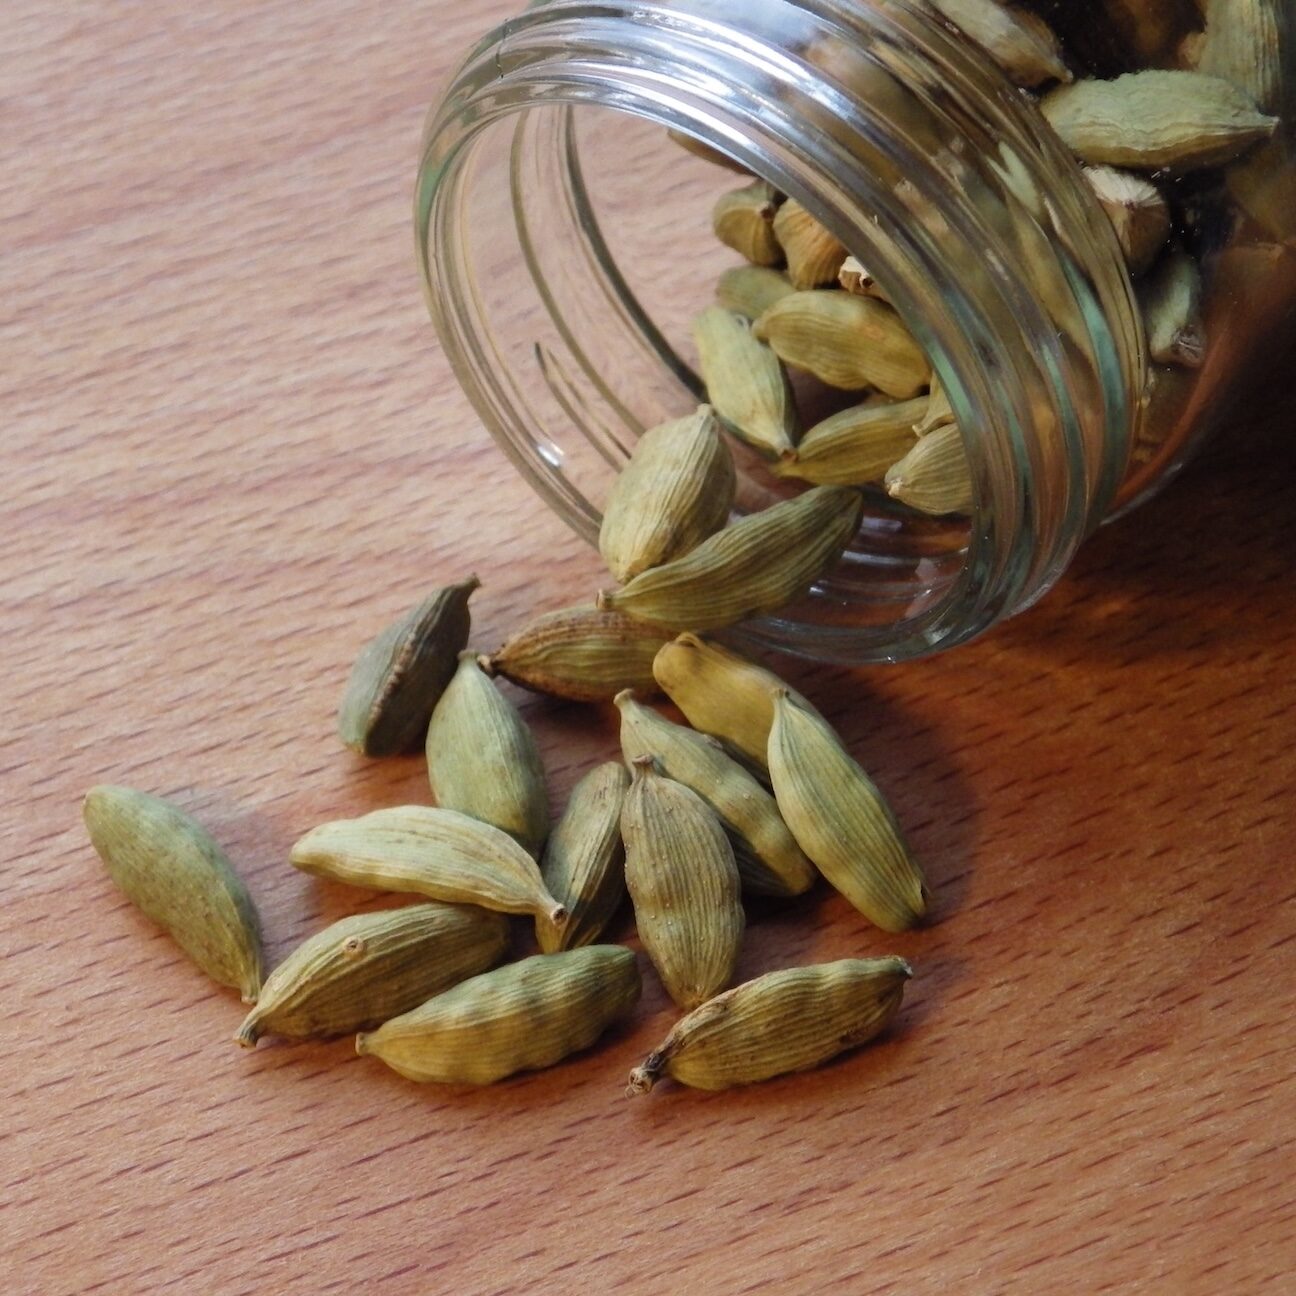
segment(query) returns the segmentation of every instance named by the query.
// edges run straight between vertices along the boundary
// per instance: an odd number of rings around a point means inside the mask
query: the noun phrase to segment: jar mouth
[[[628,123],[684,131],[803,203],[868,266],[927,353],[965,432],[976,502],[968,521],[916,519],[878,493],[869,493],[865,527],[837,571],[794,609],[741,627],[742,636],[779,649],[848,663],[913,657],[963,641],[1040,597],[1109,507],[1125,467],[1140,354],[1138,323],[1114,236],[1076,167],[1021,95],[987,74],[948,31],[903,3],[880,8],[759,6],[718,26],[702,0],[650,6],[553,2],[498,30],[468,57],[441,108],[429,117],[416,203],[416,239],[431,312],[456,373],[487,425],[523,474],[583,536],[595,540],[600,516],[595,502],[644,429],[704,396],[677,329],[666,326],[633,277],[634,249],[614,245],[590,191],[589,158],[633,175],[642,158],[617,155],[639,137]],[[579,124],[593,115],[606,124],[595,149]],[[770,497],[751,483],[740,503],[757,508]],[[712,168],[712,198],[731,185]],[[694,313],[711,302],[707,289],[691,303]],[[708,167],[678,154],[670,165]]]

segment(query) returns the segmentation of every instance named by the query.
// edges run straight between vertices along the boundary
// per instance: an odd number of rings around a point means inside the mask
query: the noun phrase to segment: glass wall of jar
[[[1296,0],[1044,0],[1017,6],[971,0],[547,0],[498,28],[468,54],[427,123],[416,201],[417,239],[430,310],[456,374],[490,430],[529,481],[585,537],[596,538],[602,501],[640,433],[706,398],[690,327],[736,256],[712,236],[712,206],[721,194],[758,176],[836,237],[921,345],[962,437],[972,502],[965,512],[932,516],[895,500],[880,480],[864,486],[865,520],[839,565],[796,605],[740,628],[754,642],[840,662],[900,660],[959,643],[1029,605],[1050,588],[1095,526],[1164,483],[1200,439],[1226,419],[1238,389],[1284,367],[1296,340]],[[759,509],[799,488],[737,440],[740,512]],[[793,372],[802,428],[869,393],[837,390]]]

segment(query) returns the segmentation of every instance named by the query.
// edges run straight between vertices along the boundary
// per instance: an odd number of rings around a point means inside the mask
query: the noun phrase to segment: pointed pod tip
[[[478,654],[476,657],[476,663],[483,673],[489,677],[494,678],[498,673],[498,669],[496,665],[496,655]]]
[[[356,1053],[361,1056],[367,1055],[369,1051],[368,1046],[368,1034],[365,1032],[361,1032],[356,1035],[355,1044]]]
[[[249,1014],[232,1038],[237,1043],[242,1047],[248,1049],[255,1048],[261,1033],[259,1023],[256,1019],[256,1014],[254,1012]]]
[[[596,594],[595,603],[596,610],[605,611],[614,610],[615,606],[615,591],[612,591],[600,589]]]
[[[634,688],[625,688],[616,693],[612,699],[615,706],[621,708],[627,704],[635,700]]]

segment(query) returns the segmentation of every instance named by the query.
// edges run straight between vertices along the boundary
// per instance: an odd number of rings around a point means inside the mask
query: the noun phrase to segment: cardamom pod
[[[919,511],[933,515],[969,512],[975,495],[961,431],[957,425],[949,424],[921,437],[905,456],[888,469],[884,481],[889,495]]]
[[[672,1000],[689,1010],[725,987],[733,977],[746,921],[740,899],[740,881],[733,851],[717,817],[701,798],[688,788],[654,772],[651,756],[635,760],[633,780],[624,800],[621,825],[626,854],[625,873],[641,941]]]
[[[811,887],[817,875],[783,821],[773,797],[711,737],[673,723],[635,700],[629,689],[614,699],[621,713],[620,739],[626,764],[650,756],[664,775],[696,793],[713,811],[728,834],[743,888],[750,893],[789,897],[803,893]]]
[[[678,560],[640,574],[620,590],[600,591],[597,605],[674,628],[704,630],[728,625],[752,615],[775,611],[802,595],[838,561],[857,529],[863,503],[858,493],[841,487],[815,487],[810,491],[738,520]]]
[[[899,932],[913,926],[926,912],[927,890],[921,874],[910,856],[893,813],[871,780],[846,751],[834,731],[821,716],[799,706],[784,690],[776,690],[768,756],[770,773],[777,804],[794,838],[831,885],[869,920],[886,931]]]
[[[353,666],[338,713],[338,734],[347,746],[367,756],[386,756],[418,750],[424,739],[432,711],[454,673],[458,654],[465,647],[470,629],[469,597],[481,584],[474,575],[459,583],[439,589],[411,612],[378,635],[362,649]]]
[[[1171,217],[1168,203],[1158,188],[1146,177],[1107,166],[1085,167],[1085,174],[1112,225],[1131,275],[1138,276],[1145,272],[1168,242],[1171,230]]]
[[[915,434],[921,437],[930,432],[954,422],[954,414],[947,394],[938,376],[933,372],[930,390],[924,415],[913,427]]]
[[[793,292],[770,306],[751,327],[755,339],[768,343],[778,357],[787,364],[810,373],[830,386],[849,391],[875,387],[898,399],[912,399],[928,385],[931,370],[925,356],[892,307],[877,299],[840,292],[812,292]]]
[[[664,1074],[687,1086],[707,1090],[719,1090],[810,1069],[875,1037],[896,1014],[912,969],[902,957],[846,960],[774,971],[718,995],[677,1022],[660,1046],[630,1073],[627,1095],[649,1092]]]
[[[773,187],[763,180],[755,180],[749,184],[721,195],[714,205],[712,216],[713,230],[718,240],[738,253],[753,265],[769,267],[782,265],[783,251],[774,232],[775,214],[778,208],[780,197]]]
[[[776,456],[793,443],[796,425],[796,411],[790,383],[776,354],[756,338],[748,321],[715,305],[698,314],[692,331],[699,355],[699,365],[710,405],[736,437],[766,455]]]
[[[717,738],[750,767],[761,773],[767,772],[767,748],[773,717],[773,689],[788,687],[778,676],[731,650],[691,633],[684,633],[662,647],[654,661],[655,680],[695,729]],[[813,711],[812,703],[790,688],[788,692],[803,708]]]
[[[377,810],[354,819],[327,822],[310,831],[293,846],[290,859],[295,867],[315,876],[371,889],[412,893],[450,903],[472,904],[500,912],[534,915],[538,928],[566,921],[566,910],[545,888],[535,860],[512,837],[490,825],[453,810],[413,805]]]
[[[1275,111],[1280,103],[1282,84],[1282,47],[1277,0],[1203,0],[1204,34],[1197,51],[1196,70],[1228,81],[1246,92],[1261,111]]]
[[[623,765],[609,761],[593,769],[578,781],[571,793],[565,811],[549,835],[540,869],[549,891],[565,905],[569,917],[562,927],[545,927],[539,931],[541,949],[545,954],[592,944],[605,932],[626,893],[620,819],[625,795],[630,779]]]
[[[753,320],[776,301],[794,291],[790,282],[782,272],[758,266],[744,265],[725,270],[718,279],[716,293],[717,305],[723,310]]]
[[[1189,368],[1199,368],[1204,359],[1206,340],[1201,314],[1202,287],[1200,270],[1191,256],[1181,250],[1168,254],[1139,287],[1139,296],[1151,359],[1159,363],[1174,364]]]
[[[784,478],[795,478],[822,485],[858,485],[881,480],[888,468],[908,451],[915,441],[914,424],[923,418],[928,408],[928,398],[924,396],[900,403],[858,405],[830,416],[803,435],[797,447],[786,452],[772,469],[775,475]]]
[[[653,690],[652,662],[659,647],[672,636],[672,630],[624,615],[588,607],[574,607],[543,614],[529,621],[488,658],[478,661],[488,675],[498,674],[526,688],[553,696],[581,702],[608,701],[625,687]]]
[[[262,971],[258,915],[246,887],[219,846],[195,820],[159,797],[122,786],[100,785],[92,788],[84,798],[83,817],[92,843],[115,884],[140,911],[163,928],[198,967],[219,984],[239,989],[245,1003],[255,1002],[261,986]]]
[[[889,303],[889,297],[861,262],[855,256],[847,256],[838,273],[838,284],[844,290],[855,295],[870,296]]]
[[[834,283],[847,254],[846,247],[796,200],[787,199],[774,215],[772,230],[787,260],[788,277],[794,288],[804,290]]]
[[[1125,74],[1111,81],[1084,80],[1053,90],[1040,102],[1041,111],[1066,145],[1085,162],[1152,170],[1164,168],[1185,171],[1228,163],[1274,132],[1278,120],[1260,113],[1247,93],[1224,79],[1190,71],[1154,69]]]
[[[424,1002],[428,998],[499,963],[508,952],[509,930],[504,916],[475,907],[428,903],[344,918],[301,943],[268,977],[257,1001],[234,1038],[249,1049],[266,1033],[292,1038],[329,1038],[375,1026]]]
[[[746,166],[706,143],[681,131],[669,129],[667,133],[670,139],[681,148],[699,158],[735,173],[746,175],[751,173]]]
[[[458,668],[434,710],[427,733],[426,754],[430,785],[439,805],[471,816],[506,831],[530,853],[537,856],[548,829],[548,807],[542,762],[534,737],[514,706],[500,693],[480,667],[474,651],[460,653]]]
[[[633,951],[621,946],[593,945],[560,953],[537,955],[474,977],[370,1032],[357,1035],[356,1053],[376,1057],[405,1078],[418,1082],[485,1085],[522,1071],[545,1068],[594,1043],[609,1025],[629,1012],[641,994],[641,981]]]
[[[599,549],[613,577],[620,582],[684,554],[725,525],[733,504],[737,478],[733,461],[711,406],[703,405],[693,414],[646,430],[614,484],[608,498],[599,535]]]
[[[933,5],[997,63],[1015,83],[1030,89],[1048,80],[1071,81],[1071,74],[1063,61],[1060,42],[1044,20],[1024,9],[994,0],[932,0]]]

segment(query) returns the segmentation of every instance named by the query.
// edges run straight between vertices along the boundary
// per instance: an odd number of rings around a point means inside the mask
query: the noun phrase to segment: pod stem
[[[261,1034],[261,1025],[255,1010],[249,1013],[238,1030],[232,1038],[242,1047],[250,1049],[255,1048]]]
[[[659,1050],[648,1055],[643,1064],[631,1070],[626,1090],[626,1096],[631,1097],[650,1092],[661,1077],[666,1065],[667,1059],[663,1051]]]

